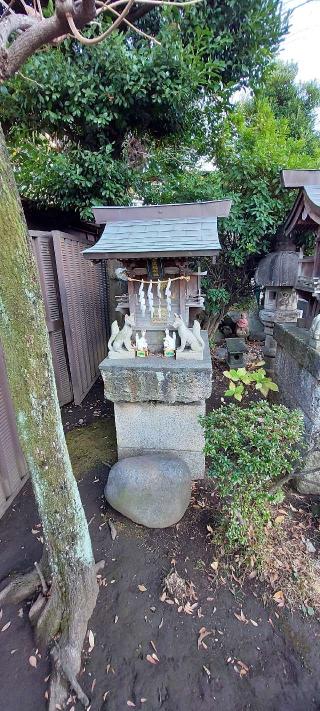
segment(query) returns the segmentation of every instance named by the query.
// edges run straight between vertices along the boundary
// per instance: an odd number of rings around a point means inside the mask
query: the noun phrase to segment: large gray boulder
[[[135,522],[151,528],[165,528],[178,522],[184,514],[189,504],[191,495],[191,476],[190,471],[186,463],[178,457],[171,454],[161,453],[131,457],[120,460],[111,468],[105,490],[105,496],[110,505],[115,509]]]

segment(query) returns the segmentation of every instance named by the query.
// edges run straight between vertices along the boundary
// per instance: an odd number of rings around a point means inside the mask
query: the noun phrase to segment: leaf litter
[[[194,583],[183,578],[179,575],[174,568],[164,579],[164,585],[163,592],[160,597],[161,601],[171,605],[176,604],[178,608],[178,612],[184,612],[185,614],[192,615],[198,606],[197,598]]]

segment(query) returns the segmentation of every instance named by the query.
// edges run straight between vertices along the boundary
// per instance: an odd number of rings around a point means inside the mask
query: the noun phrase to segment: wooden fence
[[[21,488],[28,477],[25,461],[19,443],[14,412],[8,386],[4,359],[2,350],[0,344],[0,518]]]
[[[82,251],[89,244],[84,237],[59,231],[45,232],[31,231],[38,266],[41,286],[45,304],[47,325],[49,333],[60,406],[74,400],[75,404],[80,404],[99,375],[99,364],[105,356],[107,351],[107,294],[105,264],[102,262],[95,264],[83,258]]]
[[[105,263],[94,264],[82,257],[82,250],[88,246],[88,241],[79,234],[71,234],[58,231],[47,232],[39,231],[30,231],[38,267],[40,283],[43,296],[59,401],[61,406],[74,400],[75,404],[80,404],[99,375],[99,364],[106,355],[108,334],[107,323],[107,295]],[[0,518],[28,477],[26,465],[20,448],[13,409],[7,381],[5,364],[0,343]]]

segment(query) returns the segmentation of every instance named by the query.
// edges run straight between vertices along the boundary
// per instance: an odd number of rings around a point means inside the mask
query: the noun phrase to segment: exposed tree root
[[[48,589],[48,567],[46,557],[36,566],[34,570],[24,575],[16,575],[6,587],[0,593],[0,603],[11,602],[20,602],[33,596],[37,590],[38,595],[31,607],[29,613],[30,622],[34,628],[37,646],[47,646],[53,639],[53,645],[51,651],[53,670],[51,677],[50,690],[49,711],[56,711],[56,707],[63,709],[68,698],[69,686],[73,690],[84,707],[89,706],[89,699],[83,691],[77,679],[81,664],[81,654],[89,620],[95,607],[98,591],[96,574],[104,565],[104,561],[94,564],[80,571],[73,571],[64,579],[63,586],[59,580],[53,580],[52,587]],[[57,643],[55,637],[60,633],[60,638]]]
[[[35,638],[38,647],[42,648],[48,645],[50,642],[59,632],[61,624],[62,613],[62,609],[60,595],[54,583],[51,589],[51,593],[46,602],[45,606],[40,610],[40,614],[36,622],[35,629]]]
[[[7,603],[19,603],[27,599],[31,598],[42,583],[42,578],[44,581],[44,576],[48,576],[49,571],[47,555],[45,551],[44,552],[41,561],[35,565],[35,569],[27,573],[13,575],[11,580],[8,584],[0,593],[0,605]]]

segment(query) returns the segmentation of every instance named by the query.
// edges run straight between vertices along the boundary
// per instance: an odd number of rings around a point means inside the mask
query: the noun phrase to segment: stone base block
[[[114,351],[110,350],[108,354],[108,358],[114,360],[122,360],[131,359],[135,358],[136,354],[135,350],[129,351],[128,351],[124,349],[120,351]]]
[[[180,403],[171,405],[166,403],[153,402],[137,403],[115,403],[114,407],[117,437],[118,453],[119,459],[124,457],[163,452],[170,453],[180,456],[189,465],[193,478],[200,478],[204,476],[204,457],[203,453],[204,441],[203,430],[198,420],[199,416],[205,414],[205,401],[198,403],[184,404]]]
[[[189,355],[184,359],[166,358],[159,355],[151,355],[145,358],[133,358],[127,363],[125,359],[121,360],[107,358],[99,365],[104,381],[104,391],[106,399],[116,403],[126,402],[131,403],[158,401],[164,403],[192,403],[202,401],[210,397],[212,389],[212,365],[207,332],[202,331],[201,334],[205,344],[203,360],[197,360]]]
[[[189,349],[190,350],[186,350],[182,351],[176,350],[176,360],[203,360],[203,350],[199,351],[193,351]]]

